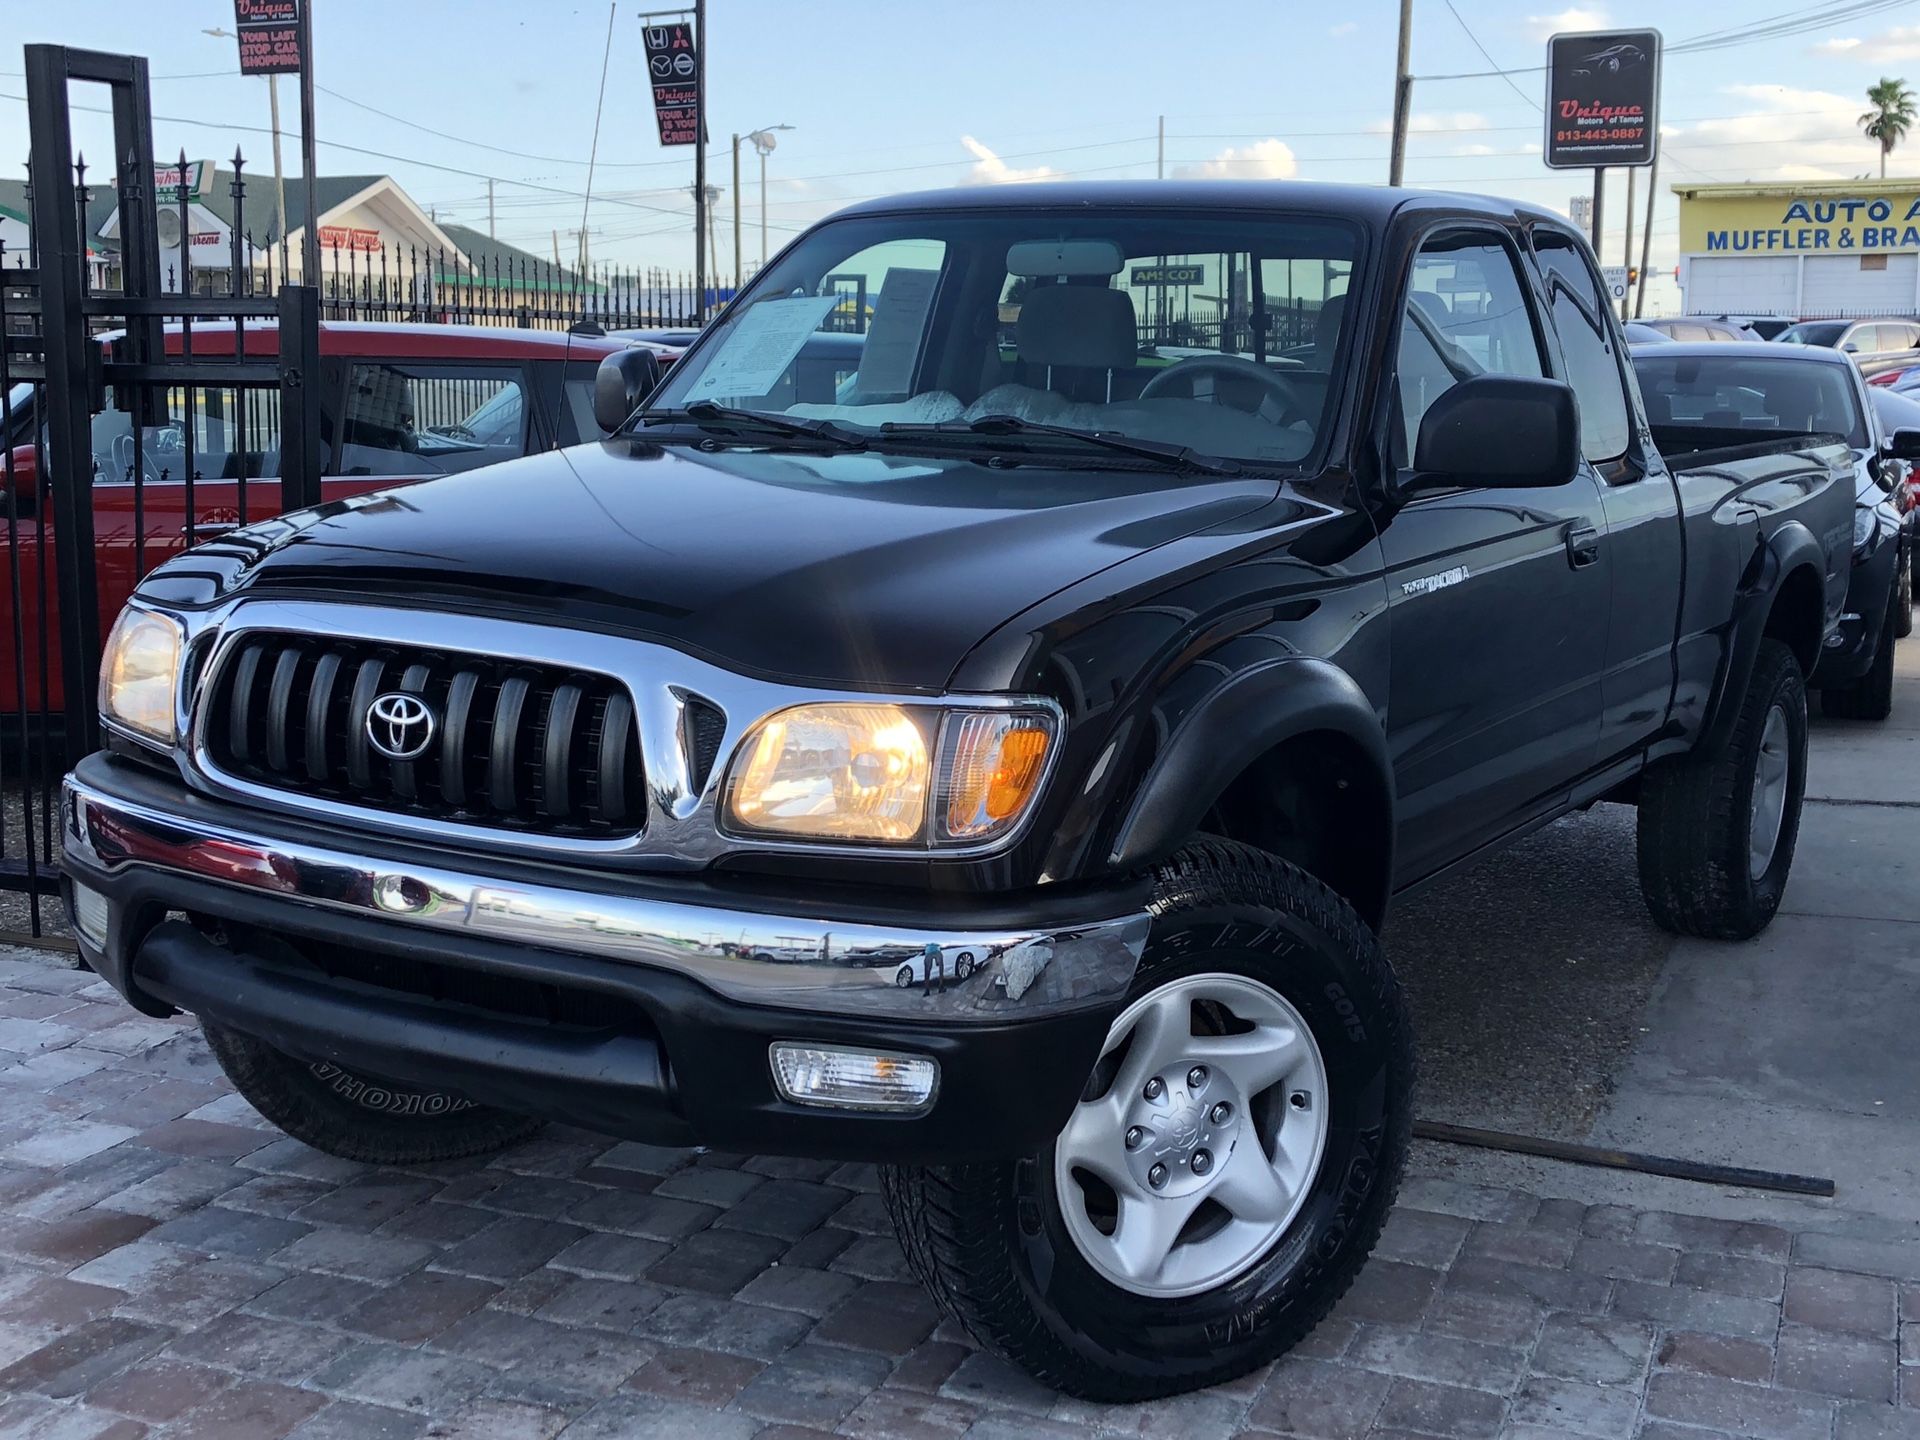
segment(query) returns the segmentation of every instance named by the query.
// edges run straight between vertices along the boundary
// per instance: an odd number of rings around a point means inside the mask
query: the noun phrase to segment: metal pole
[[[763,269],[767,263],[767,153],[765,149],[759,149],[760,167],[760,262]]]
[[[1605,167],[1595,167],[1593,173],[1592,214],[1590,218],[1590,241],[1597,259],[1601,253],[1601,239],[1603,232],[1603,211]]]
[[[490,240],[496,238],[495,233],[495,180],[489,176],[488,183],[488,232]]]
[[[1156,179],[1164,179],[1165,141],[1165,118],[1162,114],[1158,119],[1158,135]]]
[[[706,174],[705,157],[706,135],[705,112],[706,107],[705,80],[708,38],[705,31],[705,0],[694,0],[695,32],[696,151],[694,184],[695,212],[695,299],[698,318],[695,324],[704,324],[706,316]]]
[[[270,110],[275,191],[275,235],[284,240],[286,225],[281,123],[277,87],[277,74],[268,74]]]
[[[1410,73],[1410,56],[1412,25],[1412,0],[1401,0],[1400,9],[1389,184],[1396,187],[1402,185],[1413,78]]]
[[[300,74],[302,147],[305,195],[305,214],[303,230],[303,284],[317,286],[319,273],[317,178],[317,149],[315,127],[314,55],[312,33],[312,0],[298,0],[298,36],[302,66]]]
[[[741,286],[743,266],[740,185],[740,148],[741,136],[736,133],[731,136],[732,212],[734,276],[736,290]]]
[[[1649,170],[1649,182],[1643,233],[1639,279],[1635,292],[1634,314],[1636,318],[1643,314],[1646,287],[1650,277],[1649,268],[1651,235],[1653,228],[1659,152],[1659,145],[1656,137]]]
[[[1634,225],[1635,188],[1636,174],[1630,167],[1627,172],[1627,190],[1623,244],[1623,265],[1629,277],[1620,301],[1620,315],[1623,322],[1628,318],[1632,270],[1632,252]]]

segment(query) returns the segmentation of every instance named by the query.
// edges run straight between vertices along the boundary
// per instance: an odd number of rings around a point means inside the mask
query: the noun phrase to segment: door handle
[[[1600,558],[1600,532],[1596,527],[1576,525],[1568,531],[1565,543],[1570,565],[1576,569],[1594,565]]]

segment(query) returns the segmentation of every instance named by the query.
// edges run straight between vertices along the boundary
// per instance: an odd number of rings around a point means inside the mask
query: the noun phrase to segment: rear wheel
[[[1400,989],[1369,930],[1341,899],[1300,869],[1245,846],[1210,839],[1193,841],[1160,871],[1153,930],[1127,1005],[1115,1020],[1081,1098],[1053,1145],[1015,1163],[886,1169],[882,1189],[911,1264],[942,1305],[978,1339],[1052,1386],[1091,1399],[1132,1402],[1221,1382],[1268,1362],[1308,1333],[1347,1289],[1377,1239],[1397,1186],[1410,1134],[1413,1058],[1409,1021]]]
[[[492,1153],[528,1137],[541,1128],[540,1121],[479,1105],[451,1093],[414,1089],[365,1076],[329,1062],[304,1062],[244,1033],[203,1022],[203,1031],[220,1066],[244,1098],[267,1119],[294,1138],[326,1153],[369,1164],[415,1164]]]
[[[1642,777],[1638,817],[1637,849],[1642,893],[1657,924],[1676,933],[1726,940],[1748,939],[1767,925],[1777,910],[1793,857],[1805,784],[1807,725],[1805,692],[1798,663],[1785,643],[1763,640],[1729,738],[1715,753],[1686,755],[1651,766]]]
[[[1895,637],[1901,639],[1908,638],[1913,633],[1914,625],[1913,563],[1910,549],[1903,549],[1894,591]]]

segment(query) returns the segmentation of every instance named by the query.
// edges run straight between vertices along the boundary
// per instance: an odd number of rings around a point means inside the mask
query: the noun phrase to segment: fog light
[[[104,946],[107,942],[109,909],[108,900],[103,894],[75,881],[71,888],[75,924],[83,936],[95,945]]]
[[[929,1057],[776,1041],[771,1047],[772,1071],[781,1096],[798,1104],[865,1110],[918,1111],[931,1104],[938,1082],[938,1063]]]

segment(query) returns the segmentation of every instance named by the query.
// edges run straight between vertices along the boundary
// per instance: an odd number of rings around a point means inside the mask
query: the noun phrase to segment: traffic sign
[[[1617,302],[1623,300],[1627,295],[1629,283],[1628,267],[1621,265],[1607,265],[1602,267],[1603,278],[1611,299]]]

